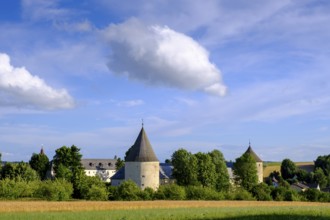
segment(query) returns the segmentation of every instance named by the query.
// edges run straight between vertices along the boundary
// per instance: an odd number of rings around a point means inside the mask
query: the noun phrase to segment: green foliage
[[[121,168],[125,166],[125,161],[120,158],[118,158],[115,164],[116,170],[117,171],[121,169]]]
[[[136,184],[136,183],[131,180],[129,180],[122,182],[117,188],[117,190],[114,195],[115,200],[126,200],[131,201],[138,200],[140,199],[139,195],[141,194],[141,190],[140,189]]]
[[[197,166],[198,166],[196,157],[192,154],[184,149],[179,149],[172,154],[172,156],[171,161],[172,159],[173,170],[172,174],[173,176],[176,180],[178,185],[186,186],[191,185],[196,185],[198,182],[197,178],[198,178],[197,170]]]
[[[18,163],[7,163],[2,167],[1,172],[1,179],[9,178],[10,179],[22,179],[26,181],[32,181],[39,180],[39,177],[36,171],[32,169],[29,165],[29,164],[22,162]]]
[[[245,189],[240,187],[236,188],[234,188],[229,194],[228,192],[226,199],[231,200],[248,200],[252,201],[255,200],[255,199],[251,193]]]
[[[0,180],[0,198],[9,199],[27,198],[31,198],[35,196],[34,195],[40,183],[40,181],[26,181],[20,178],[16,179],[11,179],[8,178]]]
[[[184,187],[180,186],[176,184],[171,184],[167,185],[162,185],[160,186],[155,194],[156,199],[175,200],[182,200],[186,199],[186,193]]]
[[[101,186],[93,185],[89,188],[89,189],[86,195],[86,199],[89,200],[100,201],[104,201],[108,200],[108,193],[106,188]]]
[[[155,192],[152,188],[148,187],[146,187],[142,192],[141,190],[139,197],[141,198],[139,199],[146,200],[153,200],[154,198]]]
[[[219,192],[212,188],[205,187],[199,186],[188,186],[185,188],[186,192],[186,199],[189,200],[223,200],[224,198],[224,197],[223,193]]]
[[[250,154],[246,153],[244,153],[241,157],[237,158],[234,164],[233,170],[235,177],[235,183],[241,186],[245,189],[249,191],[258,183],[257,169],[255,160]]]
[[[212,160],[212,157],[208,154],[203,153],[199,152],[200,153],[195,154],[195,156],[197,159],[197,165],[198,163],[197,170],[197,179],[202,186],[205,187],[215,187],[216,180],[217,177],[216,172],[216,168]]]
[[[108,198],[108,191],[105,184],[100,178],[96,176],[90,177],[91,176],[86,176],[84,172],[82,170],[77,176],[77,181],[75,181],[75,183],[74,188],[78,191],[76,192],[80,195],[81,199],[92,200],[107,200]]]
[[[50,166],[49,165],[49,161],[48,156],[42,153],[38,154],[34,153],[31,158],[29,162],[30,165],[32,169],[34,169],[38,174],[40,178],[41,179],[45,179],[46,175],[46,173],[48,170]]]
[[[281,173],[282,177],[286,180],[291,179],[294,177],[297,172],[297,168],[295,164],[296,163],[294,163],[289,159],[284,159],[281,164]]]
[[[53,201],[63,201],[70,200],[73,192],[73,188],[72,184],[64,179],[57,179],[55,180],[48,180],[41,182],[41,183],[36,193],[36,197],[39,198],[48,200]]]
[[[326,176],[330,176],[330,154],[328,155],[320,156],[316,159],[315,164],[315,169],[317,168],[321,168]]]
[[[54,157],[53,160],[55,175],[57,175],[55,177],[59,179],[64,179],[72,183],[74,191],[73,196],[75,198],[81,198],[84,196],[80,193],[80,189],[78,187],[80,183],[79,183],[84,176],[84,170],[82,166],[81,161],[82,156],[80,153],[80,149],[73,145],[69,148],[69,147],[64,146],[60,148],[55,151],[56,152]]]
[[[321,169],[323,168],[317,167],[314,173],[314,181],[319,184],[320,188],[322,188],[326,187],[328,183],[328,179],[326,175],[325,175],[323,170]]]
[[[280,187],[273,188],[271,192],[271,197],[272,195],[273,200],[278,201],[300,201],[301,199],[299,195],[295,190],[288,187],[278,186]]]
[[[213,151],[209,153],[215,166],[216,171],[215,175],[216,179],[215,188],[219,191],[226,191],[229,189],[230,185],[230,180],[226,164],[225,160],[222,153],[218,150],[213,150]]]
[[[268,201],[272,200],[271,194],[270,196],[271,191],[270,187],[264,183],[260,183],[260,184],[253,186],[252,190],[251,191],[252,195],[259,201]]]

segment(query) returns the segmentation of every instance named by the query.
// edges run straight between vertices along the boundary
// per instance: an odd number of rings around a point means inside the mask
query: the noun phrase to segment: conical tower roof
[[[258,156],[252,149],[250,143],[249,146],[246,152],[244,153],[247,153],[251,155],[255,160],[257,162],[262,162],[262,161]]]
[[[150,143],[146,133],[143,127],[142,128],[134,144],[129,150],[127,155],[125,159],[126,162],[157,162],[159,161],[156,156]]]

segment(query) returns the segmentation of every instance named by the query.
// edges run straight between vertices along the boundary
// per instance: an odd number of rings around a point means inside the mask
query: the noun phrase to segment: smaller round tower
[[[159,186],[159,161],[156,156],[149,141],[147,136],[143,127],[142,128],[133,146],[129,150],[127,155],[125,159],[125,180],[129,180],[129,179],[133,181],[142,189],[149,187],[156,190]]]
[[[249,146],[246,152],[244,152],[249,154],[255,159],[256,163],[258,179],[258,183],[264,182],[263,181],[263,162],[258,156],[252,149],[251,145],[249,142]]]

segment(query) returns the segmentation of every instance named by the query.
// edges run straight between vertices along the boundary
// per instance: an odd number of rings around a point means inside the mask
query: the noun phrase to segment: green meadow
[[[69,219],[76,220],[93,219],[126,220],[179,220],[183,219],[196,220],[208,220],[225,219],[229,220],[234,219],[242,220],[267,219],[271,219],[275,220],[280,219],[302,219],[306,220],[315,219],[330,219],[330,206],[308,206],[268,207],[259,207],[253,206],[251,207],[213,207],[209,208],[205,207],[200,208],[196,207],[190,208],[166,208],[142,209],[111,210],[95,211],[50,211],[18,212],[0,213],[0,219],[6,219],[10,220],[15,219],[29,219],[33,220],[56,219]]]

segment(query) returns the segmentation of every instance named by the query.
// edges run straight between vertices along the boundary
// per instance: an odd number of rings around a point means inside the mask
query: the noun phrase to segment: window
[[[109,162],[108,165],[109,166],[111,166],[113,164]]]

